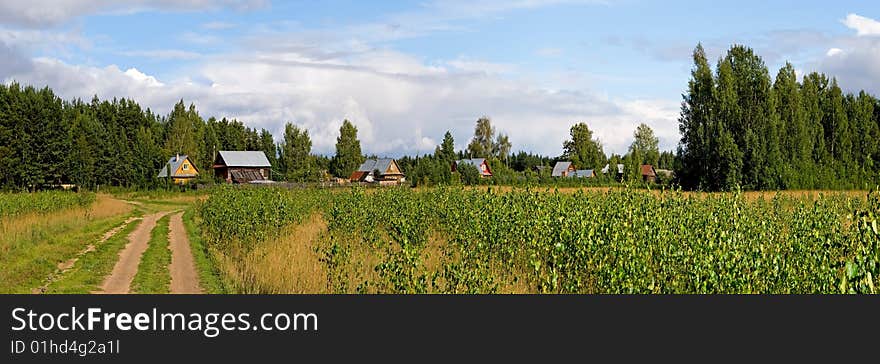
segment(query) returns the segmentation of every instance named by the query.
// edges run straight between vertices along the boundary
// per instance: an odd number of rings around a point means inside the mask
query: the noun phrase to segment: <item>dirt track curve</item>
[[[129,236],[129,242],[119,254],[119,259],[110,274],[105,280],[101,287],[100,291],[94,293],[113,294],[125,294],[129,293],[131,284],[137,272],[140,261],[143,254],[147,248],[151,237],[151,233],[158,220],[169,212],[159,212],[144,217],[141,223]]]
[[[170,292],[173,294],[195,294],[202,293],[199,283],[199,279],[196,270],[189,240],[183,223],[182,212],[171,216],[169,228],[169,247],[172,252],[172,258],[169,267],[171,277]]]

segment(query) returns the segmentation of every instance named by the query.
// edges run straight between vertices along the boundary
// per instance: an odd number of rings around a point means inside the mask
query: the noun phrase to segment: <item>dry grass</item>
[[[218,265],[235,291],[241,293],[316,293],[325,292],[327,287],[327,274],[325,265],[319,260],[319,255],[315,250],[327,229],[327,225],[319,215],[315,215],[301,225],[289,227],[278,239],[260,244],[238,260],[228,256],[218,256]]]
[[[129,204],[115,199],[107,195],[99,194],[95,203],[88,207],[79,207],[48,213],[34,213],[0,219],[0,253],[5,253],[12,249],[14,243],[24,240],[39,240],[41,236],[47,233],[62,231],[69,228],[75,228],[92,221],[130,213],[132,208]]]

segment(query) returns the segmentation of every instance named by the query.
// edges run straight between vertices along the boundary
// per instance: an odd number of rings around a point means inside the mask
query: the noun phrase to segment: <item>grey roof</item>
[[[372,172],[378,169],[380,173],[385,174],[391,166],[393,159],[387,158],[382,159],[368,159],[362,164],[358,167],[357,171],[364,172]]]
[[[573,177],[588,178],[594,177],[594,170],[578,170],[574,172]]]
[[[221,151],[218,153],[227,167],[272,167],[264,152],[260,151]]]
[[[166,165],[159,171],[158,178],[163,178],[168,177],[168,166],[170,165],[171,174],[178,170],[181,165],[188,157],[187,155],[178,155],[170,158]],[[195,177],[197,173],[183,173],[181,174],[174,175],[174,177]],[[194,172],[195,170],[193,165]]]
[[[552,177],[561,177],[565,171],[569,169],[572,164],[572,162],[557,162],[555,165],[551,174]]]

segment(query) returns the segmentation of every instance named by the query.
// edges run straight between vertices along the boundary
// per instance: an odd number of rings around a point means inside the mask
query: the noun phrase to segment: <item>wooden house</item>
[[[643,181],[651,183],[655,182],[657,174],[653,166],[649,165],[645,164],[647,165],[641,165],[641,175],[643,179]]]
[[[216,176],[228,183],[235,183],[239,184],[248,183],[265,183],[270,181],[271,165],[263,151],[220,151],[216,156],[213,167]]]
[[[405,181],[405,177],[398,164],[394,159],[387,158],[383,159],[368,159],[358,167],[349,178],[351,182],[366,182],[370,183],[377,182],[381,184],[393,184]],[[375,174],[378,170],[378,175]]]
[[[192,164],[187,155],[177,155],[171,157],[164,167],[160,170],[157,177],[160,178],[169,178],[169,172],[173,183],[179,185],[185,185],[198,177],[199,173],[196,167]]]
[[[458,166],[464,164],[470,165],[476,168],[480,173],[481,177],[485,178],[493,176],[492,172],[485,158],[476,158],[474,159],[467,159],[455,161],[452,166],[452,172],[456,172],[458,170]]]
[[[566,161],[560,161],[555,164],[550,177],[568,177],[572,176],[576,171],[576,169],[572,162]]]

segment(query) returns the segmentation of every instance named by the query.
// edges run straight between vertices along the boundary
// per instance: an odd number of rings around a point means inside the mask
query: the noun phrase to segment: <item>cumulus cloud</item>
[[[849,28],[856,31],[855,36],[842,37],[834,40],[834,46],[827,51],[822,58],[812,64],[813,67],[829,75],[837,78],[842,88],[851,92],[865,90],[875,94],[880,94],[880,37],[874,37],[880,34],[880,22],[873,19],[864,17],[854,14],[849,14],[843,22]]]
[[[856,30],[858,36],[880,36],[880,23],[876,20],[854,14],[849,14],[843,21],[844,24],[851,29]]]
[[[62,24],[76,17],[98,13],[133,13],[150,10],[171,10],[175,11],[204,10],[223,8],[231,8],[241,10],[247,10],[262,7],[268,4],[268,0],[31,0],[27,1],[11,0],[2,0],[0,4],[0,24],[37,28]]]
[[[267,57],[211,59],[202,65],[197,77],[208,82],[194,82],[190,79],[160,80],[135,69],[122,70],[115,66],[97,67],[70,65],[57,60],[44,58],[35,60],[33,69],[7,77],[24,83],[49,84],[64,98],[130,97],[159,113],[167,112],[179,98],[195,103],[204,116],[233,117],[281,136],[284,122],[293,122],[310,130],[316,153],[331,153],[343,119],[351,120],[357,127],[366,153],[393,155],[431,152],[445,131],[452,130],[459,148],[464,148],[471,135],[475,120],[484,114],[490,116],[499,131],[509,134],[515,148],[553,155],[561,154],[561,145],[573,123],[583,121],[588,123],[610,152],[622,153],[626,150],[635,126],[642,121],[654,126],[665,148],[672,148],[676,141],[677,101],[649,100],[615,100],[587,91],[548,91],[527,83],[487,73],[469,72],[450,66],[426,65],[417,58],[397,52],[383,50],[363,54],[349,60],[318,61],[294,54]],[[299,61],[277,61],[285,58]]]

